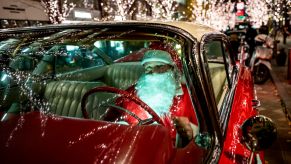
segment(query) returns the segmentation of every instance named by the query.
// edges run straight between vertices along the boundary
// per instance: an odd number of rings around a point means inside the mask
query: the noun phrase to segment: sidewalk
[[[277,126],[277,139],[270,148],[265,151],[265,160],[266,164],[275,164],[279,163],[284,164],[291,164],[291,80],[287,80],[288,64],[289,50],[291,47],[291,37],[289,37],[286,45],[282,45],[282,40],[280,40],[280,44],[277,46],[282,46],[286,49],[287,58],[286,62],[284,66],[278,66],[275,59],[272,59],[272,67],[271,74],[272,80],[266,82],[266,84],[260,86],[261,90],[257,91],[261,94],[261,99],[265,101],[262,103],[262,107],[260,113],[266,116],[271,118]]]
[[[284,47],[287,55],[287,59],[285,65],[283,66],[278,66],[276,63],[275,59],[272,60],[272,65],[271,76],[275,85],[278,90],[280,96],[282,100],[282,105],[284,109],[283,109],[285,113],[287,118],[288,118],[289,122],[291,122],[291,78],[289,81],[287,78],[288,64],[289,56],[290,56],[289,52],[291,48],[291,37],[288,37],[287,40],[287,44],[284,45],[282,40],[279,41],[281,42],[277,45]],[[289,67],[291,67],[291,62],[290,65]]]

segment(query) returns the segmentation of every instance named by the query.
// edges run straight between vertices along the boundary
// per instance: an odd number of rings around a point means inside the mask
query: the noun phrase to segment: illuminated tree
[[[108,1],[101,3],[101,4],[103,11],[103,16],[102,20],[124,20],[129,19],[138,20],[143,19],[141,20],[154,19],[172,19],[175,11],[176,5],[177,4],[175,0],[157,0],[159,1],[153,0],[110,0],[112,1]]]
[[[261,26],[263,22],[266,24],[267,24],[269,17],[269,10],[266,2],[264,1],[266,0],[249,0],[251,1],[247,1],[247,7],[246,11],[248,15],[249,19],[249,21],[253,23],[253,25],[257,27]]]
[[[158,2],[155,0],[150,0],[149,3],[152,9],[152,18],[162,20],[170,20],[175,19],[174,16],[175,13],[178,6],[178,2],[177,4],[176,0],[158,0]]]
[[[124,20],[128,19],[133,3],[135,3],[136,0],[112,0],[110,1],[104,1],[100,3],[101,5],[100,4],[102,11],[102,16],[101,20]]]
[[[283,1],[285,0],[265,0],[265,1],[267,4],[268,8],[269,8],[272,15],[273,15],[273,19],[277,22],[278,22],[283,19],[283,11],[284,11],[283,9],[286,4],[287,3]]]
[[[61,23],[64,19],[65,18],[69,15],[70,11],[75,7],[75,4],[73,3],[67,3],[67,0],[61,1],[63,0],[41,0],[42,5],[45,7],[45,11],[47,14],[51,23],[56,24],[57,24]]]
[[[190,7],[192,7],[192,14],[191,18],[196,22],[215,28],[215,29],[224,30],[229,26],[230,27],[234,27],[235,23],[235,18],[234,7],[234,3],[230,2],[222,2],[210,0],[196,0],[190,4]]]
[[[226,30],[228,27],[232,28],[235,26],[236,22],[236,16],[234,11],[235,5],[234,3],[230,2],[222,3],[224,2],[219,2],[215,4],[213,2],[209,9],[209,12],[207,12],[208,22],[208,24],[216,29],[222,30]]]

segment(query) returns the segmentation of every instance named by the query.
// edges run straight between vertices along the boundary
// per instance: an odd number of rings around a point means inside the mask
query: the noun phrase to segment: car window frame
[[[231,45],[227,36],[223,34],[216,35],[216,36],[213,34],[209,34],[203,38],[202,43],[213,40],[220,40],[223,44],[221,44],[223,49],[224,44],[228,50],[229,54],[228,53],[229,62],[226,68],[229,86],[228,84],[228,90],[225,97],[224,98],[221,108],[218,113],[218,118],[221,131],[223,139],[225,139],[228,122],[229,118],[232,108],[232,102],[233,102],[236,85],[237,83],[238,67],[236,64],[235,55],[231,48]],[[215,105],[214,106],[216,107],[216,104],[214,96],[212,94],[212,101]],[[223,51],[224,57],[226,57],[225,51]],[[210,86],[211,90],[213,90],[212,85]],[[208,76],[208,79],[211,80],[210,76]],[[207,64],[207,69],[209,70],[208,66]]]
[[[199,47],[201,58],[201,62],[204,66],[204,70],[202,70],[202,72],[205,82],[205,89],[208,94],[209,101],[210,107],[214,118],[215,118],[218,125],[219,126],[215,129],[219,129],[219,131],[218,132],[221,138],[219,140],[220,144],[224,144],[223,143],[225,136],[226,130],[225,126],[227,126],[229,113],[231,112],[232,99],[234,94],[234,88],[236,76],[233,76],[237,74],[234,68],[236,67],[236,63],[234,57],[233,52],[230,47],[229,41],[226,35],[218,32],[211,32],[213,33],[208,33],[202,36],[200,43],[200,47]],[[226,45],[229,49],[229,56],[226,56],[226,55],[224,51],[223,50],[224,62],[226,62],[226,57],[229,59],[229,63],[225,67],[227,74],[228,88],[229,88],[228,92],[224,98],[222,106],[222,109],[218,113],[217,105],[214,94],[213,87],[211,81],[210,70],[208,66],[208,62],[206,57],[204,45],[213,40],[217,40],[220,41]],[[224,116],[223,118],[222,114],[226,114],[225,118]]]
[[[225,73],[225,82],[223,82],[223,85],[227,85],[227,87],[229,86],[229,82],[228,69],[228,61],[226,60],[225,53],[223,45],[224,43],[220,40],[215,39],[204,43],[203,48],[206,49],[210,48],[207,46],[212,46],[213,42],[215,47],[220,46],[219,49],[215,49],[221,51],[218,53],[220,53],[218,57],[220,58],[220,59],[212,59],[208,51],[204,51],[206,56],[209,70],[210,79],[210,83],[212,87],[213,91],[212,93],[216,94],[215,95],[215,101],[217,105],[217,109],[219,113],[220,110],[220,106],[219,104],[223,98],[219,98],[219,101],[217,97],[216,97],[218,93],[216,93],[215,87],[213,83],[213,79],[211,71],[212,70],[210,66],[210,64],[214,63],[215,64],[221,64],[224,68],[223,73]],[[215,44],[219,43],[218,44],[218,45]],[[222,60],[221,60],[221,56],[222,58]]]

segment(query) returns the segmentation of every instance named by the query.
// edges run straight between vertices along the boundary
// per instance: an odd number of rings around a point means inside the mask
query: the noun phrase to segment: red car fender
[[[241,126],[245,120],[252,116],[258,115],[257,110],[252,107],[252,101],[254,98],[254,89],[252,77],[250,69],[241,66],[240,73],[239,71],[238,81],[234,97],[232,109],[226,133],[225,140],[219,163],[223,164],[234,163],[247,163],[251,155],[251,151],[244,145],[242,144],[241,139],[242,138],[241,133]],[[260,156],[260,160],[264,163],[263,157],[263,153],[261,151]]]
[[[102,163],[106,164],[117,163],[133,163],[146,164],[151,163],[156,164],[165,163],[169,163],[176,153],[167,129],[160,125],[138,126],[129,126],[93,120],[63,117],[46,115],[38,112],[31,112],[4,122],[0,122],[0,145],[1,163]]]

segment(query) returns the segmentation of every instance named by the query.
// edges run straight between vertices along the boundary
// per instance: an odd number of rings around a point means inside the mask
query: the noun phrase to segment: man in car
[[[141,62],[145,69],[145,73],[140,77],[135,86],[130,87],[127,91],[139,97],[144,102],[153,109],[164,122],[168,129],[170,127],[172,139],[176,139],[176,130],[182,139],[184,145],[194,138],[194,137],[198,132],[197,121],[186,85],[181,82],[181,74],[175,63],[168,52],[160,50],[148,50],[145,54]],[[144,119],[151,117],[149,114],[138,105],[132,101],[125,99],[116,103],[121,106],[136,114],[139,118]],[[130,124],[137,124],[138,120],[131,116],[126,114],[123,118],[124,121]]]

